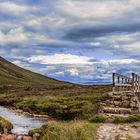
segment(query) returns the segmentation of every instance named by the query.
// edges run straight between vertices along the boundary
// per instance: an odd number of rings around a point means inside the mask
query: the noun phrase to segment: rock
[[[121,127],[118,129],[128,131],[129,130],[128,127]]]
[[[130,97],[126,96],[122,96],[122,101],[126,100],[130,100]]]
[[[24,136],[23,135],[22,140],[33,140],[33,138],[29,136]]]
[[[15,140],[15,136],[10,134],[7,135],[3,134],[0,136],[0,140]]]
[[[139,127],[139,125],[134,124],[130,126],[133,128],[134,128],[138,129]]]
[[[122,103],[119,101],[114,101],[114,105],[117,106],[121,106]]]
[[[123,101],[122,102],[122,106],[128,108],[130,105],[130,101],[126,100],[125,100]]]
[[[34,133],[33,136],[33,140],[38,140],[40,136],[40,134],[38,133]]]

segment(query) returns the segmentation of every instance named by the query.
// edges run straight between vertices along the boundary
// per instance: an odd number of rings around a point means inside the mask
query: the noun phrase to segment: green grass
[[[53,92],[49,92],[49,90],[40,91],[36,90],[34,93],[34,89],[32,90],[23,90],[17,89],[6,90],[8,91],[1,94],[0,95],[0,105],[7,106],[11,106],[16,108],[17,109],[21,109],[28,112],[33,113],[45,115],[45,114],[51,116],[51,117],[63,120],[82,119],[86,119],[90,117],[91,117],[98,112],[100,102],[106,99],[107,97],[106,91],[104,86],[101,91],[100,87],[96,87],[94,90],[95,87],[89,88],[87,86],[87,90],[86,92],[84,88],[82,88],[77,91],[76,87],[75,90],[71,89],[59,90],[60,89],[50,90]],[[88,92],[88,90],[91,90],[91,88],[93,93]],[[43,94],[40,95],[41,91]],[[54,93],[54,91],[59,93]],[[83,91],[86,93],[82,93]]]
[[[89,120],[90,122],[95,123],[103,123],[107,122],[107,117],[106,117],[103,115],[93,115]]]
[[[126,140],[133,140],[133,138],[131,136],[127,135]]]
[[[40,140],[95,140],[96,133],[97,129],[99,126],[96,124],[91,123],[84,121],[79,121],[63,122],[49,121],[48,123],[44,125],[39,129],[33,130],[28,133],[31,135],[37,132],[41,134]]]
[[[118,123],[116,124],[123,123],[129,123],[140,122],[140,115],[130,115],[127,117],[117,117],[114,121],[114,123]]]

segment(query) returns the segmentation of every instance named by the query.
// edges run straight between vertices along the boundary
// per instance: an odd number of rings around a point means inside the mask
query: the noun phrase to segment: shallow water
[[[34,118],[29,116],[25,116],[25,115],[14,112],[9,109],[8,109],[4,107],[0,106],[0,116],[1,116],[8,120],[12,123],[14,127],[12,131],[14,133],[24,134],[28,134],[28,131],[34,128],[38,128],[44,123],[44,119],[42,118],[43,119],[39,118]]]

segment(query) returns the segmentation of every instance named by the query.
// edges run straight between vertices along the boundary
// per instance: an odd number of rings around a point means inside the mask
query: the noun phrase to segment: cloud
[[[10,14],[15,15],[21,15],[19,14],[24,13],[30,11],[32,8],[32,10],[36,10],[36,8],[34,7],[30,7],[26,5],[17,4],[13,2],[9,1],[3,1],[5,2],[1,2],[0,5],[1,12],[6,13],[12,15]]]
[[[6,43],[19,43],[26,42],[28,40],[28,36],[24,31],[22,27],[18,27],[13,29],[12,29],[7,33],[3,33],[1,30],[0,35],[0,42],[1,44]]]
[[[31,65],[26,63],[19,60],[16,60],[11,62],[23,68],[26,68],[24,67],[28,68],[32,66]]]
[[[42,68],[37,72],[40,72],[48,76],[59,79],[60,80],[64,80],[68,81],[73,82],[79,81],[79,83],[87,84],[104,83],[111,83],[111,77],[113,72],[125,73],[127,75],[131,73],[133,71],[140,68],[139,66],[140,62],[138,58],[136,56],[135,60],[134,58],[121,59],[105,60],[96,60],[93,58],[89,57],[72,55],[68,54],[56,54],[54,55],[47,56],[43,56],[37,57],[38,56],[29,57],[29,58],[25,60],[29,62],[27,63],[42,64]]]
[[[46,1],[42,0],[38,1],[28,0],[21,1],[17,0],[9,1],[1,0],[0,7],[1,11],[0,16],[0,55],[4,57],[18,65],[23,67],[57,79],[81,83],[106,83],[111,82],[111,78],[112,72],[116,72],[128,75],[133,71],[134,72],[140,73],[140,20],[139,16],[140,0],[116,0],[118,1],[110,0],[102,1],[104,0],[66,0],[68,1],[60,0]]]
[[[62,4],[62,0],[59,0],[57,5],[55,6],[64,13],[75,17],[77,18],[84,19],[84,20],[87,19],[90,21],[92,20],[96,20],[92,22],[95,23],[99,21],[103,21],[112,20],[120,18],[122,18],[127,15],[127,13],[133,12],[135,10],[139,8],[140,8],[139,3],[140,5],[140,2],[137,0],[127,0],[122,1],[118,0],[119,1],[109,0],[104,1],[98,0],[89,0],[85,1],[81,0],[75,1],[71,0],[63,1],[63,3]]]
[[[85,56],[80,56],[69,54],[53,54],[55,55],[41,56],[43,55],[36,56],[32,56],[29,58],[27,58],[28,61],[32,63],[48,64],[91,64],[91,62],[89,60],[91,59]]]

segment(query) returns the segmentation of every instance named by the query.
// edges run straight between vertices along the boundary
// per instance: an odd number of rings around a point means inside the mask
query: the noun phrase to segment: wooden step
[[[116,107],[118,108],[114,107],[110,107],[102,106],[102,111],[105,113],[118,114],[131,114],[132,112],[131,108],[122,108]]]

